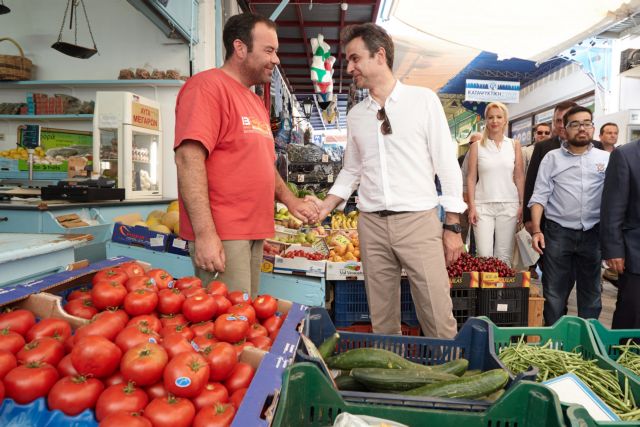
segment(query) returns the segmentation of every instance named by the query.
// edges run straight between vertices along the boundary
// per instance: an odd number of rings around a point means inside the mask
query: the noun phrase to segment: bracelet
[[[540,231],[535,231],[537,232],[533,232],[531,235],[533,236],[537,234],[544,234]]]

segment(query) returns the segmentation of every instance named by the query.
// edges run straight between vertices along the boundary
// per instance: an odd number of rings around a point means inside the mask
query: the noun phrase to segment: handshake
[[[333,209],[326,200],[323,201],[314,196],[307,195],[303,199],[295,198],[289,203],[288,208],[290,213],[306,224],[315,224],[320,222],[326,218]]]

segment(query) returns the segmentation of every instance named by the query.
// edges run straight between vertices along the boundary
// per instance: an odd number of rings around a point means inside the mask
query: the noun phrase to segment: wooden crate
[[[544,326],[543,312],[543,308],[545,299],[541,297],[529,297],[528,327],[535,327]]]

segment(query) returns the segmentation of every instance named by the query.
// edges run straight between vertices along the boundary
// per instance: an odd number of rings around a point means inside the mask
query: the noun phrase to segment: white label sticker
[[[297,178],[297,182],[301,183],[305,181],[305,177],[304,174],[298,174]]]
[[[508,310],[508,304],[497,304],[497,311],[500,312],[507,312]]]
[[[176,239],[173,240],[173,246],[177,248],[185,250],[186,248],[187,242],[184,240],[176,238]]]
[[[327,181],[330,183],[333,183],[334,179],[334,175],[333,174],[329,174],[327,177]]]
[[[164,238],[162,235],[158,235],[155,237],[150,238],[150,246],[163,246],[164,242]]]
[[[329,161],[329,157],[328,154],[323,154],[322,157],[322,161],[323,163],[327,163]]]

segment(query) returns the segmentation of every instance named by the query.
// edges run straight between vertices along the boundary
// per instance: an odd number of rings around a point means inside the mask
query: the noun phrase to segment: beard
[[[591,142],[591,138],[585,137],[587,138],[579,139],[577,135],[574,139],[569,139],[567,140],[568,144],[573,146],[576,147],[583,147],[589,145]]]
[[[271,82],[271,76],[268,75],[265,70],[266,66],[259,66],[255,64],[245,63],[243,67],[243,72],[250,80],[254,84],[263,84]]]

